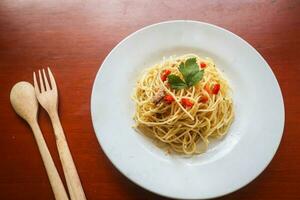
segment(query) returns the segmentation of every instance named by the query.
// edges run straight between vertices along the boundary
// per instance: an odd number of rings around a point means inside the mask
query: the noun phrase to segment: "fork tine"
[[[52,90],[57,90],[57,88],[55,80],[53,75],[49,67],[47,68],[48,70],[48,72],[50,79]]]
[[[44,92],[45,92],[44,84],[42,79],[41,72],[42,71],[38,70],[39,76],[40,85],[40,89],[41,93]]]
[[[45,82],[46,91],[49,91],[50,89],[49,83],[44,69],[42,69],[44,82]]]
[[[38,94],[40,93],[39,87],[37,81],[35,72],[33,72],[33,76],[34,82],[35,93]]]

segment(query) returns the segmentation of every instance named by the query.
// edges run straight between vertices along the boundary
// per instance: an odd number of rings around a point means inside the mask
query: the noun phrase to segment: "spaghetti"
[[[179,153],[188,154],[197,154],[205,152],[211,138],[221,138],[227,133],[229,128],[233,121],[234,117],[233,103],[230,90],[228,83],[223,77],[221,73],[216,67],[212,59],[206,57],[205,59],[193,54],[187,54],[179,57],[172,57],[147,69],[138,80],[134,91],[133,98],[136,103],[136,109],[134,119],[136,122],[136,129],[159,142],[158,144],[164,144],[168,149]],[[190,79],[194,85],[188,85],[189,81],[184,82],[183,64],[189,62],[188,60],[194,59],[199,69],[204,72],[194,71],[195,75]],[[176,76],[177,85],[172,85],[171,79]],[[197,83],[196,81],[201,78]]]

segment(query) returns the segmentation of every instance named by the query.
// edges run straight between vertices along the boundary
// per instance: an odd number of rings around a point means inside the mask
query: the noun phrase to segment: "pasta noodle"
[[[205,152],[211,138],[222,138],[227,132],[234,118],[233,102],[231,96],[231,91],[227,82],[215,65],[212,59],[208,58],[201,58],[194,54],[187,54],[179,57],[172,57],[147,69],[142,75],[138,81],[134,90],[133,98],[136,103],[136,108],[134,116],[135,126],[138,131],[152,138],[160,144],[164,144],[169,150],[185,154],[197,154]],[[182,89],[172,89],[166,78],[162,78],[167,69],[170,73],[182,78],[179,68],[180,64],[185,62],[190,58],[195,58],[200,70],[203,66],[204,73],[202,79],[194,85],[190,87]]]

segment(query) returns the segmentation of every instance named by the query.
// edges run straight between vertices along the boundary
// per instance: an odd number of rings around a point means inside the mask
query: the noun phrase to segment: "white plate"
[[[272,159],[279,145],[282,136],[284,124],[284,108],[282,95],[277,81],[269,66],[259,53],[245,41],[236,35],[224,29],[210,24],[193,21],[169,21],[146,27],[130,35],[117,45],[105,59],[96,77],[93,88],[91,102],[91,110],[93,125],[98,139],[102,148],[115,167],[131,180],[146,189],[164,196],[176,198],[202,199],[217,197],[230,193],[246,185],[261,173]],[[134,104],[130,98],[138,76],[142,70],[162,60],[163,56],[181,55],[186,53],[196,53],[203,57],[207,56],[214,59],[218,68],[222,70],[232,86],[234,105],[236,115],[235,120],[226,137],[220,141],[213,142],[206,153],[188,158],[176,155],[169,155],[157,147],[147,138],[137,133],[132,129],[134,109]]]

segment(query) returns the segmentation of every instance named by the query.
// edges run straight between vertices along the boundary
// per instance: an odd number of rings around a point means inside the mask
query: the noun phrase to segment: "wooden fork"
[[[38,71],[39,75],[40,88],[38,84],[35,72],[33,73],[34,85],[36,95],[39,102],[42,106],[47,112],[50,117],[54,130],[56,141],[57,146],[60,158],[62,165],[66,180],[68,189],[70,194],[71,200],[84,200],[86,199],[76,168],[65,137],[63,129],[61,125],[58,113],[58,95],[56,83],[53,75],[49,67],[48,72],[51,85],[51,89],[46,75],[44,68],[43,70],[42,68],[43,78],[41,74],[41,70]],[[45,82],[45,87],[43,86]]]

